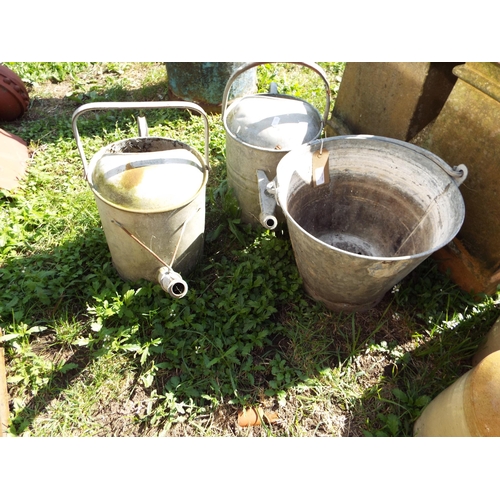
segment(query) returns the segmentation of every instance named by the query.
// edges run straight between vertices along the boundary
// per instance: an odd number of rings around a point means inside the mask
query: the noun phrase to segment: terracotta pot
[[[29,95],[20,77],[14,72],[5,66],[0,65],[0,120],[5,121],[12,121],[20,117],[27,110],[29,102]]]
[[[238,425],[241,427],[246,427],[257,426],[262,425],[262,423],[270,424],[275,422],[279,419],[277,413],[273,412],[266,412],[260,408],[248,408],[238,412]]]

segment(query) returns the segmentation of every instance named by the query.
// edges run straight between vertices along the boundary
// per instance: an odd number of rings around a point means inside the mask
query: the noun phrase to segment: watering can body
[[[254,226],[259,225],[261,212],[257,174],[259,170],[265,172],[270,179],[274,178],[277,165],[283,156],[294,147],[302,145],[319,137],[321,133],[328,114],[330,103],[330,89],[326,75],[320,67],[313,63],[295,63],[313,69],[322,79],[325,86],[326,101],[323,117],[314,106],[304,100],[284,94],[278,94],[273,88],[270,92],[244,96],[227,105],[229,93],[236,78],[246,71],[264,63],[247,63],[236,70],[226,84],[222,105],[223,121],[226,137],[227,183],[233,191],[241,209],[241,220]],[[278,221],[284,220],[279,209],[276,215]]]
[[[85,168],[85,175],[94,195],[114,267],[123,279],[133,281],[141,279],[157,282],[173,296],[184,296],[187,291],[187,285],[180,275],[189,273],[196,265],[203,254],[205,215],[205,195],[208,176],[208,123],[203,109],[192,103],[169,102],[165,103],[97,103],[82,106],[74,112],[73,127]],[[76,120],[84,111],[118,108],[167,107],[176,107],[192,109],[199,112],[205,119],[206,144],[205,159],[194,148],[180,141],[162,137],[143,136],[118,141],[101,148],[87,164],[78,134]],[[165,273],[170,277],[175,275],[177,282],[176,293],[171,287],[175,284],[169,279],[165,280]]]

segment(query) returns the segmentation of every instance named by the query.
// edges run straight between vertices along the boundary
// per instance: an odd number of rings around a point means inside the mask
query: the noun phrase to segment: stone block
[[[351,134],[369,134],[383,136],[408,141],[434,119],[438,115],[454,85],[456,78],[451,69],[459,63],[442,63],[414,62],[406,63],[391,62],[387,63],[347,63],[331,117],[326,126],[327,136]]]
[[[439,116],[412,141],[436,154],[452,166],[464,163],[468,169],[468,177],[460,187],[465,203],[465,221],[453,245],[434,254],[443,269],[449,269],[453,280],[469,292],[493,294],[500,283],[500,76],[500,63],[466,63],[455,67],[454,71],[458,79]]]

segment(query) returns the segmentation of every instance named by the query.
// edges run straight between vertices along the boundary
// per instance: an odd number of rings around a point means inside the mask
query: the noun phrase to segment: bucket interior
[[[449,175],[426,157],[392,144],[349,141],[325,142],[325,147],[330,149],[329,168],[330,182],[316,187],[311,183],[311,153],[294,155],[293,151],[284,157],[278,168],[278,180],[280,187],[286,185],[284,201],[287,213],[306,233],[330,246],[355,255],[385,259],[429,254],[448,243],[458,231],[463,221],[464,213],[463,200],[456,185]]]
[[[434,245],[433,225],[430,217],[424,217],[425,211],[422,206],[398,190],[372,177],[360,177],[341,173],[330,183],[319,187],[303,186],[288,203],[289,215],[308,233],[333,247],[355,254],[376,257],[391,257],[425,252]]]

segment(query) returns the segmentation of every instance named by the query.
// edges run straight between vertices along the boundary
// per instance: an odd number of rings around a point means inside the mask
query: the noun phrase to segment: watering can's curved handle
[[[156,102],[127,102],[121,103],[109,102],[91,103],[85,104],[76,109],[72,117],[72,126],[73,132],[84,167],[85,175],[87,178],[88,164],[78,130],[77,125],[78,117],[89,111],[99,110],[120,109],[143,109],[166,108],[178,108],[189,109],[197,112],[203,117],[205,126],[205,158],[206,168],[210,170],[209,163],[209,128],[207,115],[201,106],[194,103],[179,101],[174,101]]]
[[[324,71],[320,66],[313,62],[293,62],[292,64],[298,64],[309,68],[316,72],[324,80],[326,91],[326,100],[325,109],[323,115],[321,128],[322,130],[327,120],[330,107],[331,93],[329,84],[326,73]],[[236,78],[246,71],[256,66],[267,64],[275,64],[277,63],[263,62],[249,62],[236,69],[229,79],[225,87],[222,104],[222,110],[223,122],[226,109],[230,89]]]

